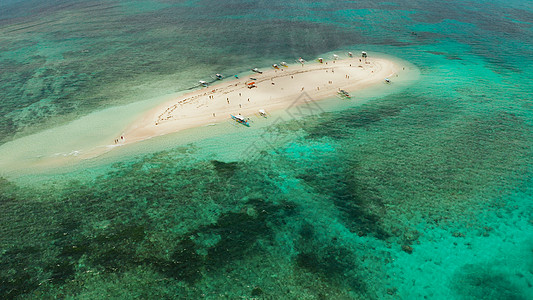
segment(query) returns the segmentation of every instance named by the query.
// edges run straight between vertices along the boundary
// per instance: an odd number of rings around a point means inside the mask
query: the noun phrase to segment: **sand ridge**
[[[84,166],[96,165],[133,153],[144,153],[145,149],[162,149],[158,144],[188,142],[196,139],[189,134],[206,136],[210,134],[217,135],[226,132],[230,123],[242,130],[252,130],[257,126],[267,126],[277,120],[281,114],[289,113],[287,117],[295,117],[288,112],[309,100],[319,106],[318,100],[329,99],[324,105],[339,101],[339,105],[355,105],[367,101],[369,92],[374,95],[387,94],[405,86],[418,78],[417,68],[405,61],[393,58],[369,57],[366,62],[357,58],[346,58],[333,61],[329,60],[321,64],[317,62],[290,65],[286,68],[279,69],[263,68],[263,74],[248,72],[239,79],[232,78],[218,81],[211,86],[168,98],[151,99],[125,106],[119,106],[93,112],[70,123],[17,139],[0,146],[0,172],[4,176],[17,177],[22,174],[33,174],[56,171],[60,173],[69,168],[74,169]],[[140,143],[131,147],[121,147],[126,145],[173,133],[183,132],[175,142],[172,137],[161,139],[151,145]],[[251,119],[251,128],[245,128],[231,120],[230,114],[240,114]],[[352,99],[334,99],[340,89],[348,91]],[[261,108],[273,117],[261,121],[258,113]],[[204,132],[201,127],[217,124],[221,124]],[[388,76],[393,81],[390,86],[384,82]],[[257,87],[251,89],[247,87],[252,80]]]
[[[217,81],[211,86],[205,87],[164,103],[147,112],[144,116],[131,124],[117,141],[124,144],[145,140],[150,138],[204,125],[221,122],[229,119],[231,114],[235,115],[240,114],[246,117],[256,115],[260,109],[271,111],[288,108],[298,104],[300,97],[304,91],[309,98],[317,101],[335,96],[341,89],[350,92],[352,99],[338,101],[357,101],[357,91],[378,84],[384,84],[385,78],[394,78],[404,68],[391,60],[380,58],[368,57],[370,58],[348,58],[328,61],[291,65],[284,67],[265,69],[262,74],[252,73],[239,79]],[[251,83],[256,87],[248,88]]]

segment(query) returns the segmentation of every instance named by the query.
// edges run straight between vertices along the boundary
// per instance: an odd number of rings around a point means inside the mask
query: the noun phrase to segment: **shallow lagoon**
[[[331,299],[386,298],[527,299],[533,297],[532,180],[531,160],[532,132],[532,11],[525,1],[474,3],[417,1],[340,3],[334,0],[311,4],[299,1],[219,2],[117,1],[96,2],[64,1],[51,7],[39,2],[21,1],[3,5],[0,15],[0,91],[0,133],[3,143],[62,125],[98,110],[178,93],[192,87],[199,78],[218,72],[233,74],[247,71],[249,64],[268,65],[273,61],[316,56],[335,49],[340,53],[354,49],[385,53],[407,60],[421,69],[418,84],[381,97],[371,97],[362,105],[333,109],[301,119],[283,118],[282,122],[249,131],[239,128],[179,145],[163,139],[77,169],[40,175],[9,176],[1,180],[0,293],[6,298],[72,297],[77,298],[238,298]],[[251,156],[238,155],[229,141],[252,144],[270,138]]]

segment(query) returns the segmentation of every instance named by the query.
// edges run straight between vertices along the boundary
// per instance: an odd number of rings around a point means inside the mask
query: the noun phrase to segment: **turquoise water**
[[[136,145],[135,155],[115,155],[65,172],[16,177],[5,174],[0,180],[0,295],[4,298],[49,299],[165,298],[353,299],[533,299],[533,197],[532,141],[533,7],[529,1],[479,1],[475,2],[393,1],[384,2],[296,1],[31,1],[19,0],[0,3],[0,142],[5,143],[60,126],[102,109],[158,98],[191,88],[200,79],[215,73],[234,74],[275,61],[311,58],[330,51],[364,50],[389,54],[414,63],[421,71],[420,80],[408,88],[356,105],[295,120],[286,119],[268,127],[230,130],[215,137],[207,136],[181,146],[155,147],[148,143]],[[251,155],[234,154],[233,148],[245,148],[266,137],[273,140]]]

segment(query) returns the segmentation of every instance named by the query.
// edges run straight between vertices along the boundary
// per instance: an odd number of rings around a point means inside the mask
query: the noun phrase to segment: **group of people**
[[[122,142],[124,141],[124,137],[122,134],[121,137],[118,139],[119,138],[115,139],[114,143],[115,141],[115,144],[119,144],[117,143]]]

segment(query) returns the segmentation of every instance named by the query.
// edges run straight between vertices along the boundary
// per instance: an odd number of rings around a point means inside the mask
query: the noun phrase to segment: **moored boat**
[[[239,115],[230,115],[232,119],[239,123],[248,127],[250,127],[250,126],[246,118],[245,119],[242,115],[238,114]]]
[[[288,67],[287,63],[283,61],[279,63],[281,64],[280,65],[284,67]]]
[[[251,89],[258,86],[255,85],[256,82],[254,81],[250,81],[252,82],[247,82],[246,84],[249,89]]]
[[[205,87],[209,86],[207,85],[209,84],[205,81],[201,80],[200,79],[199,84]]]
[[[341,98],[346,99],[351,99],[351,97],[348,92],[345,91],[345,90],[341,90],[337,93]]]
[[[252,68],[254,69],[251,69],[253,72],[261,74],[264,73],[257,68]]]

